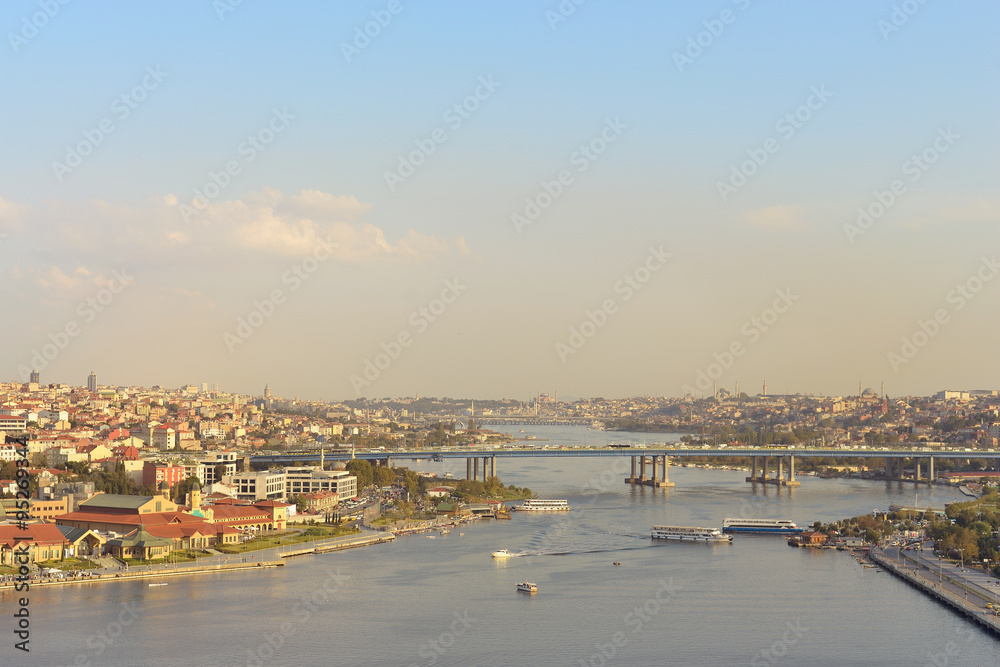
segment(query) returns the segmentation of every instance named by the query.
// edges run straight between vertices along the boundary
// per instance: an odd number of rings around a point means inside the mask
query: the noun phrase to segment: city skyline
[[[267,381],[276,395],[328,400],[423,395],[519,399],[541,391],[568,397],[710,395],[712,385],[747,392],[854,395],[859,383],[898,396],[994,387],[1000,360],[988,355],[998,320],[995,252],[1000,205],[995,186],[999,97],[994,82],[996,6],[850,2],[809,6],[769,6],[742,0],[679,8],[650,3],[469,6],[453,2],[427,7],[399,0],[351,6],[299,5],[281,8],[224,2],[200,6],[60,5],[41,21],[38,2],[11,3],[0,10],[8,34],[5,76],[22,101],[11,105],[0,164],[0,263],[9,311],[0,377],[25,383],[36,368],[44,381],[82,386],[92,370],[102,384],[150,386],[218,383],[223,391],[257,395]]]

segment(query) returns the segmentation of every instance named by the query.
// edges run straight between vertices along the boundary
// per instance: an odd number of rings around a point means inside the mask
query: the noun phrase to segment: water
[[[573,459],[501,459],[503,482],[532,488],[542,497],[569,499],[573,511],[558,515],[516,514],[511,521],[481,522],[429,539],[424,535],[399,538],[394,543],[292,560],[288,567],[259,572],[174,578],[164,588],[133,582],[32,590],[30,660],[5,645],[0,651],[0,664],[51,665],[544,665],[922,665],[942,664],[949,641],[948,665],[997,665],[998,641],[887,574],[861,568],[844,552],[789,549],[781,538],[737,536],[732,545],[653,543],[647,535],[655,523],[719,526],[726,516],[790,517],[800,525],[857,515],[913,500],[913,486],[804,477],[798,489],[751,488],[740,471],[671,468],[672,489],[633,488],[623,483],[628,459]],[[522,427],[538,437],[599,438],[598,432],[564,427]],[[922,489],[920,501],[939,506],[962,497],[955,489]],[[528,579],[540,586],[536,596],[515,592],[515,583]],[[137,618],[122,628],[123,604],[138,604]],[[502,547],[525,555],[498,562],[489,552]],[[647,434],[608,434],[612,440],[639,439]],[[0,594],[5,610],[13,605],[13,593]],[[99,633],[117,635],[110,645]]]

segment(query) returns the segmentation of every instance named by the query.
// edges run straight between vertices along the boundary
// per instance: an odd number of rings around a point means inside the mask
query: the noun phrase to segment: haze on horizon
[[[679,395],[710,382],[756,395],[766,379],[770,393],[854,394],[860,381],[891,396],[998,387],[998,187],[997,5],[896,2],[763,3],[738,0],[676,6],[653,2],[431,3],[392,2],[263,4],[219,2],[68,4],[46,16],[37,1],[3,3],[3,78],[9,93],[0,159],[0,267],[6,308],[0,379],[19,382],[35,367],[44,381],[82,385],[92,369],[102,384],[177,386],[210,381],[229,391],[259,394],[266,380],[276,395],[314,399],[426,395],[526,399],[538,390],[567,396]]]

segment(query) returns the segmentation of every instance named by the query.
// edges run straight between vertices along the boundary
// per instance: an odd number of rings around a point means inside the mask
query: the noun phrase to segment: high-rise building
[[[30,377],[30,382],[36,384],[40,383],[40,373],[36,370],[32,370]]]
[[[96,393],[98,388],[97,382],[97,378],[96,373],[92,371],[87,380],[87,387],[88,391]]]

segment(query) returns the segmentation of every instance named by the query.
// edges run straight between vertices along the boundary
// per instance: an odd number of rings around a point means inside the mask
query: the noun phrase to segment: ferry
[[[506,549],[500,549],[492,552],[492,558],[508,558],[514,555]]]
[[[553,500],[529,499],[524,501],[521,505],[513,508],[519,511],[545,512],[554,511],[568,511],[570,507],[567,500]]]
[[[804,530],[789,520],[777,519],[748,519],[726,518],[723,522],[723,532],[740,532],[774,534],[790,534],[799,533]]]
[[[731,535],[724,535],[718,528],[713,528],[678,526],[653,526],[651,537],[657,539],[688,541],[719,542],[731,543],[733,539]]]
[[[538,589],[537,585],[534,583],[525,581],[517,584],[516,587],[518,591],[522,592],[533,593],[537,593]]]
[[[160,582],[158,583],[149,583],[148,586],[150,587],[154,587],[165,586],[168,584],[164,582]]]

